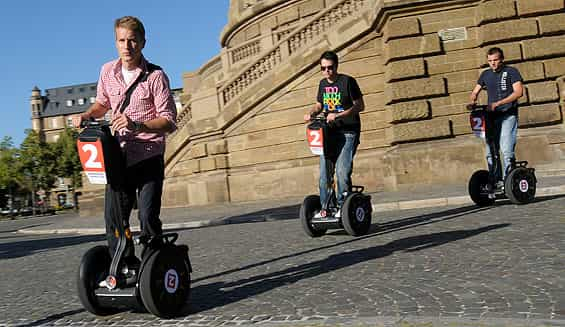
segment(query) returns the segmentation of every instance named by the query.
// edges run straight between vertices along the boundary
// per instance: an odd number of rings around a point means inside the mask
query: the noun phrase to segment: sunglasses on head
[[[331,66],[322,66],[320,67],[322,72],[323,71],[329,70],[333,71],[334,69],[333,65],[329,65]]]

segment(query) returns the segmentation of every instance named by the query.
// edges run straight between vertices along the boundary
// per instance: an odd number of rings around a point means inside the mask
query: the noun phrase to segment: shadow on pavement
[[[225,217],[219,220],[227,224],[233,224],[253,222],[259,222],[275,220],[295,219],[299,216],[299,212],[301,204],[294,205],[284,206],[281,207],[265,209],[245,214],[238,215]]]
[[[554,195],[538,196],[534,199],[532,203],[535,203],[548,201],[565,197],[565,194],[557,194],[559,195]]]
[[[464,207],[454,208],[428,214],[420,215],[383,223],[381,224],[374,224],[371,229],[370,234],[374,234],[381,235],[387,233],[393,232],[430,224],[437,222],[445,221],[461,217],[465,215],[488,210],[492,207],[481,207],[474,205],[470,205]]]
[[[21,325],[17,325],[17,327],[24,327],[41,326],[60,319],[65,317],[80,313],[85,312],[85,309],[75,309],[77,310],[72,310],[61,313],[51,315],[45,318],[40,319],[30,323]]]
[[[0,245],[0,259],[7,259],[21,257],[33,254],[45,250],[76,245],[83,243],[105,241],[105,235],[83,235],[79,236],[72,236],[43,239],[37,239],[22,241],[2,243]]]
[[[553,200],[563,198],[565,197],[565,194],[555,194],[557,195],[552,195],[536,196],[532,202],[531,203],[521,204],[516,204],[512,203],[509,199],[506,198],[498,200],[490,207],[494,207],[504,205],[527,205],[533,203],[539,203]]]
[[[332,255],[324,259],[292,267],[279,271],[255,276],[232,282],[216,282],[198,286],[192,289],[190,315],[232,303],[302,280],[318,276],[325,273],[388,256],[396,252],[413,252],[437,246],[475,236],[479,234],[510,226],[510,224],[495,224],[475,229],[450,231],[409,237],[393,241],[386,244],[348,252]]]
[[[25,226],[18,227],[14,229],[6,230],[0,230],[0,234],[5,233],[9,233],[18,232],[19,230],[31,228],[43,226],[49,225],[49,223],[40,223],[42,224],[37,224]]]
[[[282,256],[242,267],[233,269],[192,280],[195,283],[207,279],[216,277],[248,269],[267,264],[280,260],[286,259],[318,251],[341,246],[346,244],[389,233],[415,227],[457,218],[464,215],[490,209],[487,207],[480,207],[472,205],[459,208],[455,208],[424,215],[415,216],[385,223],[381,225],[373,225],[368,235],[361,237],[354,238],[338,243],[303,251],[289,255]],[[339,230],[332,233],[346,235],[343,230]]]

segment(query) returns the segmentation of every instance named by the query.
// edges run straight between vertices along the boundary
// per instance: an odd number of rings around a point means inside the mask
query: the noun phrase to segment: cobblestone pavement
[[[155,325],[229,326],[238,325],[276,326],[393,326],[565,326],[565,197],[547,197],[529,205],[518,206],[502,202],[491,208],[479,208],[472,206],[435,208],[379,213],[368,236],[353,238],[338,229],[319,239],[306,238],[297,219],[227,225],[181,231],[180,243],[188,243],[194,270],[191,299],[183,316],[172,320],[161,320],[149,314],[125,312],[107,317],[95,317],[83,309],[76,295],[76,272],[81,255],[90,247],[104,242],[102,236],[78,235],[23,235],[13,232],[26,226],[44,224],[50,217],[0,222],[0,326],[74,325],[150,326]]]

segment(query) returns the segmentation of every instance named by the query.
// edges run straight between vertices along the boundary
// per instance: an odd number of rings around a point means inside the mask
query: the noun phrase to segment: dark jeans
[[[121,186],[115,186],[107,185],[105,197],[105,214],[106,234],[112,257],[116,251],[119,233],[129,227],[129,218],[137,197],[137,204],[141,230],[141,236],[146,236],[150,237],[162,234],[162,224],[160,218],[161,198],[163,186],[164,174],[164,160],[162,155],[147,159],[127,168],[125,174],[125,185]],[[126,248],[124,251],[124,258],[134,256],[133,240],[129,238],[126,243]]]

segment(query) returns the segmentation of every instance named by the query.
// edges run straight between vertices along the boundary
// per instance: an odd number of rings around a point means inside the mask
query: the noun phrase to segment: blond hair
[[[125,16],[115,20],[114,29],[115,32],[119,27],[124,28],[125,28],[132,31],[141,38],[141,40],[145,41],[145,30],[142,22],[137,17],[131,16]]]

